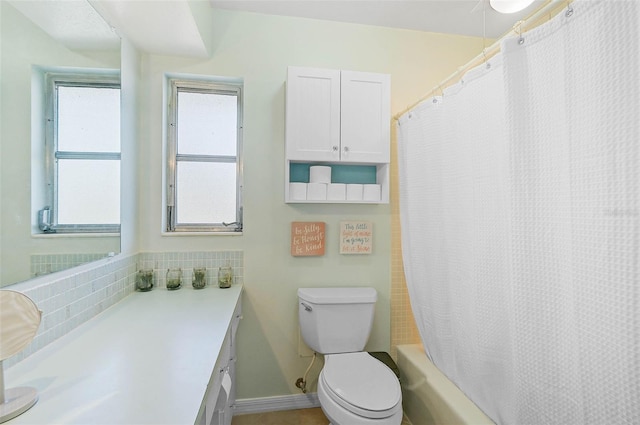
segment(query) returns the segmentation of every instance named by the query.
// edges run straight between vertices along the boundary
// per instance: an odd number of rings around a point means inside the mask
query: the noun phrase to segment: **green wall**
[[[123,141],[138,140],[122,148],[125,155],[123,181],[123,249],[125,253],[240,249],[244,251],[244,316],[238,336],[238,398],[300,394],[293,382],[303,374],[311,358],[298,355],[297,287],[364,285],[374,286],[379,294],[373,331],[367,350],[390,350],[391,205],[284,204],[285,69],[290,65],[343,69],[391,74],[393,115],[406,108],[481,50],[481,39],[314,20],[215,10],[210,28],[204,28],[205,44],[213,49],[210,60],[140,54],[125,40],[123,55],[123,85],[128,93],[123,99]],[[163,85],[164,73],[240,77],[244,79],[244,208],[245,228],[243,236],[163,235],[161,227],[164,129]],[[70,61],[63,65],[119,67],[120,53],[92,56],[50,47],[43,33],[24,34],[30,24],[2,2],[2,24],[2,159],[0,178],[3,192],[17,195],[7,201],[2,198],[1,237],[12,245],[0,246],[2,262],[15,251],[44,241],[18,242],[18,233],[29,236],[31,223],[29,213],[17,214],[17,207],[29,207],[30,167],[15,165],[18,157],[28,160],[30,153],[30,96],[16,89],[30,87],[32,55],[38,50]],[[326,221],[326,254],[321,257],[290,257],[289,248],[291,221]],[[374,245],[372,255],[350,256],[338,254],[338,223],[343,220],[373,221]],[[308,379],[313,390],[321,362],[317,362]],[[7,46],[10,38],[19,44]]]
[[[36,213],[32,211],[32,203],[41,205],[36,210],[45,206],[38,198],[43,196],[44,187],[32,185],[32,162],[37,157],[36,148],[32,149],[32,141],[44,150],[44,141],[40,135],[43,119],[38,119],[31,125],[36,106],[41,99],[40,93],[32,93],[33,66],[46,68],[67,67],[120,69],[120,48],[103,51],[73,51],[53,39],[19,12],[8,2],[0,0],[0,68],[2,77],[0,81],[0,148],[2,152],[0,159],[0,275],[0,287],[28,279],[30,275],[30,254],[93,253],[119,252],[120,238],[116,236],[104,236],[40,235],[32,236],[32,230],[37,226]]]
[[[285,78],[288,65],[342,69],[392,74],[392,113],[399,112],[476,54],[483,46],[479,39],[342,23],[216,10],[213,23],[214,49],[211,59],[204,60],[144,54],[141,67],[142,96],[139,115],[141,128],[139,174],[140,250],[145,251],[244,249],[245,271],[244,319],[238,331],[237,398],[252,398],[300,393],[293,382],[304,373],[310,359],[298,355],[297,287],[369,285],[377,289],[379,295],[373,332],[366,349],[388,351],[390,347],[390,275],[391,209],[389,205],[284,204],[284,185]],[[164,126],[163,103],[163,79],[165,73],[206,75],[244,78],[244,234],[240,236],[212,236],[162,235],[161,230]],[[326,254],[321,257],[291,257],[290,252],[290,225],[292,221],[326,221]],[[341,256],[338,251],[338,225],[341,220],[365,220],[373,222],[373,254]],[[309,377],[313,392],[321,361]]]

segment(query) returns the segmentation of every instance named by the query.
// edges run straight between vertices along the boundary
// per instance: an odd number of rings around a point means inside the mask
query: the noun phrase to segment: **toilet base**
[[[345,409],[336,403],[328,396],[321,378],[318,383],[318,396],[322,410],[330,422],[330,425],[400,425],[403,418],[403,411],[401,407],[393,414],[389,417],[377,419],[366,418],[355,414]]]

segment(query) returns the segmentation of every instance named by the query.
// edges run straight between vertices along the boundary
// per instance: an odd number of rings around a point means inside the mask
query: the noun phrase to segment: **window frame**
[[[234,80],[233,82],[216,79],[169,78],[168,80],[169,91],[167,113],[167,138],[166,185],[165,232],[172,233],[226,233],[230,232],[239,233],[243,232],[243,162],[242,157],[243,135],[243,84]],[[236,155],[178,154],[178,131],[177,127],[178,109],[178,92],[232,95],[237,97],[236,148]],[[178,204],[177,206],[177,162],[236,163],[236,185],[235,220],[231,222],[211,223],[177,223]]]
[[[41,230],[45,233],[120,233],[121,224],[58,224],[58,194],[59,190],[58,173],[58,159],[110,160],[117,160],[121,164],[121,147],[119,152],[58,151],[58,86],[74,87],[105,88],[121,90],[120,74],[118,71],[92,72],[87,73],[74,71],[70,72],[56,71],[54,72],[45,72],[45,113],[46,119],[45,142],[45,160],[46,192],[47,206],[43,210],[49,210],[49,224],[46,230]],[[118,184],[119,192],[122,185]]]

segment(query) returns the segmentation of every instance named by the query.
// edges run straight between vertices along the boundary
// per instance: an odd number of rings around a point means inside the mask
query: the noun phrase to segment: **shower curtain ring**
[[[438,102],[437,95],[438,97],[438,89],[442,93],[441,85],[439,84],[435,86],[434,86],[431,93],[433,94],[432,101],[434,104]]]
[[[487,48],[483,49],[482,53],[484,60],[484,64],[485,62],[486,69],[488,69],[492,66],[491,65],[488,61],[486,53],[486,49]]]
[[[568,0],[567,2],[567,10],[565,13],[565,17],[569,18],[570,17],[573,15],[574,10],[572,6]]]
[[[522,35],[522,29],[523,21],[521,20],[514,24],[514,31],[516,31],[519,37],[518,40],[518,44],[520,45],[524,44],[524,38]]]

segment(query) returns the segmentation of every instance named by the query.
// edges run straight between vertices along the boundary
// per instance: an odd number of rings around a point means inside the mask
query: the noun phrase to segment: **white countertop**
[[[199,291],[186,286],[176,291],[168,291],[161,287],[146,293],[136,292],[79,327],[5,371],[5,388],[31,386],[38,390],[39,400],[33,407],[6,424],[195,424],[216,361],[242,290],[241,284],[225,289],[208,287]]]

